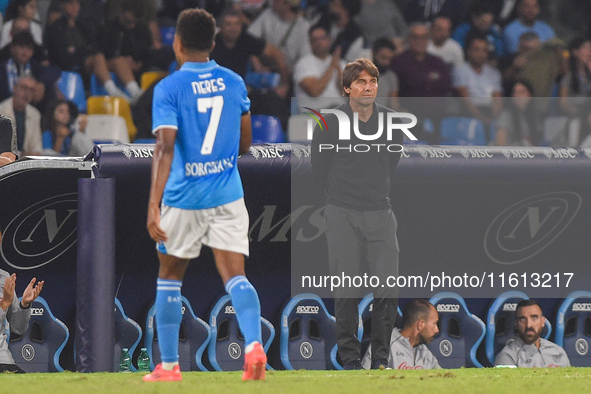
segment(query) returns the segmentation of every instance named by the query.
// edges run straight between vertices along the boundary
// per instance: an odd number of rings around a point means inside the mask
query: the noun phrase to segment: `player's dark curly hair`
[[[346,88],[350,88],[352,83],[359,78],[360,73],[365,70],[370,75],[375,78],[379,79],[379,73],[378,69],[373,62],[369,59],[364,58],[360,58],[352,62],[349,62],[345,67],[343,71],[342,80],[343,89]],[[345,97],[349,97],[349,93],[348,93],[343,90],[343,94]]]
[[[208,12],[202,9],[193,8],[182,11],[179,15],[176,28],[176,33],[179,37],[180,41],[184,48],[194,51],[209,51],[213,46],[216,28],[216,23],[214,17]]]

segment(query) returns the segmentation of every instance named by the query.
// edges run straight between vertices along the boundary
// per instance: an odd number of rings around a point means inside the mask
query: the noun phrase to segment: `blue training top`
[[[241,126],[241,116],[249,111],[250,103],[244,81],[239,75],[212,60],[204,63],[187,62],[177,71],[165,78],[156,85],[153,98],[153,134],[162,128],[177,129],[173,160],[170,175],[164,190],[163,203],[169,206],[185,209],[203,209],[215,207],[235,201],[243,197],[243,189],[237,166],[237,161]]]

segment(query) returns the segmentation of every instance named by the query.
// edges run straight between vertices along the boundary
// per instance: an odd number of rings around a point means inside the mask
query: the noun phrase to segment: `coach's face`
[[[378,78],[371,76],[366,70],[362,70],[357,79],[352,82],[350,87],[344,89],[351,99],[356,101],[359,105],[372,105],[377,95],[378,85]]]
[[[519,309],[516,314],[516,326],[520,337],[524,343],[529,344],[535,343],[539,340],[543,328],[545,324],[545,319],[539,306],[537,305],[531,305]]]
[[[434,306],[431,306],[428,318],[425,322],[423,328],[418,335],[420,343],[426,344],[430,343],[433,339],[435,335],[439,334],[439,329],[438,325],[439,319],[438,313]]]

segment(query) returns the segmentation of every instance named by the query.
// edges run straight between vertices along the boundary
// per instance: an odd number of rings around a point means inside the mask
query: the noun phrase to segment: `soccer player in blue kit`
[[[267,358],[261,344],[260,302],[256,291],[245,276],[244,256],[249,254],[248,233],[249,220],[243,197],[243,189],[237,166],[238,155],[248,151],[252,139],[250,103],[244,81],[239,75],[209,59],[209,54],[214,47],[215,21],[211,14],[201,9],[186,9],[179,15],[173,46],[180,69],[158,83],[154,90],[153,107],[153,131],[157,139],[153,161],[147,225],[151,238],[156,241],[160,263],[156,296],[156,322],[162,361],[151,374],[144,376],[144,381],[178,381],[182,379],[178,359],[178,336],[182,317],[181,290],[182,280],[190,260],[199,256],[202,245],[208,245],[213,251],[217,268],[231,297],[246,345],[243,380],[264,380]]]

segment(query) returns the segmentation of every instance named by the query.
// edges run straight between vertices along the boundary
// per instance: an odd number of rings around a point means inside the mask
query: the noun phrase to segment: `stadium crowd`
[[[4,100],[1,113],[11,117],[16,124],[20,152],[28,154],[56,154],[55,150],[39,145],[24,147],[25,140],[40,141],[51,116],[56,100],[73,99],[63,84],[64,72],[79,73],[84,83],[84,97],[77,107],[82,113],[86,111],[86,98],[98,94],[95,86],[102,85],[102,94],[121,98],[131,104],[137,135],[128,130],[131,138],[151,138],[151,102],[154,80],[142,83],[142,74],[157,72],[156,80],[174,70],[176,64],[171,46],[175,20],[182,8],[203,7],[218,19],[218,35],[212,59],[240,74],[246,81],[252,103],[251,113],[279,117],[285,131],[291,115],[309,99],[327,98],[320,105],[331,105],[340,94],[339,76],[345,63],[360,57],[372,58],[381,71],[379,95],[383,103],[399,110],[414,110],[406,97],[457,97],[456,103],[435,114],[424,114],[417,134],[427,143],[441,143],[439,124],[444,117],[467,117],[479,120],[488,145],[552,145],[591,146],[589,106],[591,79],[591,6],[577,1],[533,0],[455,0],[431,1],[397,0],[257,0],[241,1],[219,0],[182,0],[171,2],[159,0],[10,0],[0,2],[0,98]],[[5,100],[19,101],[16,81],[23,76],[34,77],[35,87],[25,98],[28,103],[18,108]],[[84,124],[71,115],[69,126],[72,137]]]

